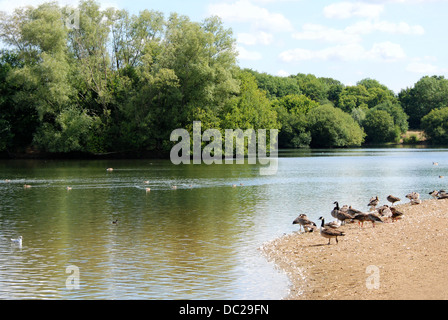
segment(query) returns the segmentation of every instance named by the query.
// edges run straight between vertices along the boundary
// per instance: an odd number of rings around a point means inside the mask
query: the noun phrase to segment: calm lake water
[[[343,150],[309,150],[281,152],[278,174],[271,176],[260,176],[258,165],[204,165],[174,166],[168,160],[94,161],[0,161],[0,299],[280,299],[287,295],[288,278],[268,262],[258,249],[263,243],[299,229],[291,223],[301,212],[315,220],[322,215],[330,220],[334,200],[366,211],[370,197],[378,195],[384,204],[386,195],[393,194],[402,198],[411,191],[418,191],[425,200],[433,189],[448,189],[448,149],[347,149]],[[79,272],[79,288],[69,289],[74,283],[66,280],[75,275],[68,266],[75,266]],[[23,246],[11,243],[10,239],[22,235]],[[32,188],[24,189],[24,184],[30,184]],[[114,172],[105,171],[113,166]],[[175,184],[178,190],[170,189]],[[118,224],[111,223],[118,218]]]

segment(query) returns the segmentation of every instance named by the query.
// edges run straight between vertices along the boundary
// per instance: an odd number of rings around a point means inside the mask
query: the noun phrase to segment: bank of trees
[[[288,77],[280,77],[238,68],[235,40],[230,29],[226,28],[218,17],[210,17],[201,22],[193,22],[188,17],[175,14],[165,17],[161,12],[146,10],[132,16],[128,11],[111,8],[101,10],[99,4],[91,0],[79,2],[78,11],[49,2],[36,7],[19,8],[12,14],[0,13],[0,39],[3,45],[0,55],[0,151],[23,151],[30,147],[46,152],[87,152],[94,153],[138,151],[169,151],[173,144],[169,138],[172,131],[178,128],[192,129],[192,121],[201,120],[203,129],[280,129],[279,147],[335,147],[358,146],[365,142],[380,143],[397,141],[408,128],[408,118],[411,128],[425,127],[430,137],[433,120],[421,120],[427,113],[436,118],[442,115],[429,112],[448,106],[448,81],[442,77],[424,77],[416,84],[397,95],[376,80],[365,79],[352,86],[346,86],[338,80],[299,74]],[[445,141],[436,137],[435,142]]]

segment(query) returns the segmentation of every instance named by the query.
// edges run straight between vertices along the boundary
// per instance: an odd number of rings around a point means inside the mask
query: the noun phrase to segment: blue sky
[[[444,75],[448,78],[448,45],[446,34],[448,27],[448,0],[366,0],[362,1],[344,0],[340,1],[314,0],[185,0],[148,1],[99,0],[103,7],[125,8],[134,14],[144,9],[152,9],[162,11],[167,15],[171,12],[188,15],[193,21],[200,21],[211,15],[217,15],[221,17],[226,27],[231,28],[237,41],[239,66],[271,74],[284,76],[300,73],[310,73],[320,77],[331,77],[339,80],[349,86],[364,78],[376,79],[398,93],[401,89],[412,86],[424,75]],[[36,5],[45,1],[39,0],[0,0],[0,10],[11,11],[15,6]],[[76,4],[77,0],[60,0],[61,4]]]

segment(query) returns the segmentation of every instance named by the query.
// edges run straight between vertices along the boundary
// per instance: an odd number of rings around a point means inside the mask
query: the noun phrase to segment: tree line
[[[52,153],[86,152],[91,153],[126,152],[168,152],[173,145],[169,136],[174,129],[183,128],[191,131],[193,121],[201,121],[203,129],[280,129],[279,146],[283,148],[316,147],[348,147],[371,143],[395,142],[409,129],[424,129],[431,142],[438,144],[448,144],[448,80],[441,76],[423,77],[414,86],[401,91],[398,95],[376,80],[365,78],[353,86],[347,86],[332,78],[319,78],[308,73],[282,77],[240,68],[237,63],[236,41],[230,29],[226,28],[218,17],[210,17],[200,22],[193,22],[187,17],[174,13],[166,17],[159,11],[144,10],[135,15],[113,8],[102,10],[96,1],[82,0],[77,7],[76,26],[67,25],[73,11],[52,2],[33,7],[22,7],[9,14],[0,11],[0,38],[3,48],[0,52],[0,151],[23,152],[29,148]]]

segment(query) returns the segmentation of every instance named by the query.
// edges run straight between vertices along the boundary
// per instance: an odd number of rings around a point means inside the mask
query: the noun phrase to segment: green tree
[[[311,143],[311,147],[339,147],[360,146],[364,140],[364,132],[351,116],[338,108],[333,107],[330,105],[322,105],[310,111],[308,119],[308,127],[311,133],[312,138]]]
[[[290,77],[285,77],[275,76],[265,73],[260,73],[256,71],[249,69],[244,69],[244,71],[248,72],[254,75],[256,79],[259,88],[267,92],[267,95],[270,99],[279,98],[289,95],[300,95],[301,93],[299,86],[297,82],[294,78]]]
[[[273,102],[273,106],[277,112],[279,121],[281,125],[281,130],[279,134],[279,147],[293,148],[308,147],[310,143],[311,139],[310,133],[307,129],[307,124],[306,115],[313,109],[319,106],[319,104],[304,95],[296,96],[298,95],[288,95]]]
[[[367,111],[366,117],[362,124],[366,135],[366,142],[373,143],[384,143],[396,141],[399,136],[399,131],[395,126],[393,117],[386,111],[382,110],[372,110]]]
[[[398,96],[404,110],[409,116],[409,125],[411,129],[420,129],[421,119],[433,109],[439,109],[448,106],[448,80],[441,76],[424,76],[412,88],[408,88],[401,91]]]
[[[394,123],[394,125],[399,128],[398,129],[400,133],[405,133],[407,132],[409,128],[408,121],[409,116],[405,113],[403,109],[399,103],[394,103],[389,100],[385,102],[378,105],[373,108],[373,110],[382,110],[387,112],[393,117]]]
[[[430,111],[430,113],[423,117],[421,122],[421,126],[431,143],[438,145],[448,145],[448,107],[443,108]]]
[[[348,86],[343,89],[339,96],[339,100],[337,106],[344,111],[350,113],[354,109],[359,107],[364,108],[368,107],[368,102],[370,98],[369,92],[367,90],[363,85],[358,85],[356,86]]]

